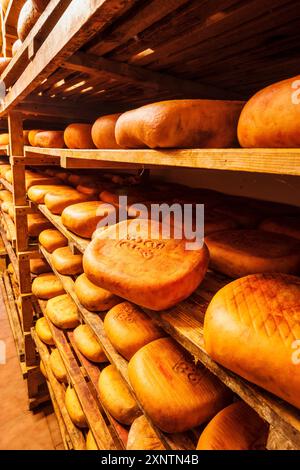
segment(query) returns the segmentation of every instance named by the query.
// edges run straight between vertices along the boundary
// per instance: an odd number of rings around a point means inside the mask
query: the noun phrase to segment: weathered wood
[[[13,193],[13,187],[8,181],[3,178],[0,178],[0,184],[2,184],[5,189]]]

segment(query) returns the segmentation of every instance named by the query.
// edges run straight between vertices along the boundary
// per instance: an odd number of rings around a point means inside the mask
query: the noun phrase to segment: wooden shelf
[[[39,156],[45,163],[45,157],[59,157],[61,166],[68,169],[93,168],[103,169],[112,168],[146,168],[175,167],[230,171],[253,172],[259,173],[293,175],[300,175],[300,149],[212,149],[152,150],[148,149],[142,150],[81,150],[59,149],[44,149],[33,147],[25,147],[25,157],[29,164],[33,156]]]
[[[8,182],[8,181],[3,178],[0,178],[0,184],[2,184],[4,188],[12,193],[13,193],[13,188],[12,184]]]
[[[3,227],[0,224],[0,234],[2,238],[6,251],[13,266],[14,272],[16,273],[17,279],[19,276],[18,271],[18,267],[17,258],[14,250],[11,244],[8,240],[4,231]]]
[[[10,154],[10,149],[9,145],[1,145],[0,148],[0,156],[9,156]]]
[[[10,235],[11,240],[10,240],[13,247],[15,248],[16,244],[16,230],[14,222],[12,220],[8,214],[2,211],[1,210],[1,215],[5,224],[6,224],[8,231]]]
[[[49,364],[49,359],[51,350],[38,338],[34,328],[32,328],[31,333],[41,359],[45,368],[47,375],[47,384],[57,418],[61,432],[65,447],[68,449],[81,450],[85,450],[85,438],[83,432],[73,424],[67,411],[65,405],[65,386],[58,381],[54,375]]]
[[[112,365],[113,363],[127,384],[132,394],[136,397],[129,381],[127,370],[127,362],[114,348],[108,339],[105,332],[103,322],[100,315],[91,312],[81,305],[75,293],[74,286],[74,282],[71,277],[62,275],[54,268],[50,254],[40,245],[40,250],[56,275],[61,281],[65,290],[76,304],[80,315],[84,322],[91,328],[101,344],[105,353]],[[145,412],[143,408],[137,400],[137,402],[162,443],[166,449],[177,450],[191,450],[195,448],[192,438],[189,435],[189,433],[182,433],[170,436],[161,432],[152,422]]]

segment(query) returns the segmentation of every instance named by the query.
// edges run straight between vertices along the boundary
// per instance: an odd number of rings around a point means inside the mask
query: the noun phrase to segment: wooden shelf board
[[[176,167],[231,171],[252,172],[273,174],[300,175],[300,149],[243,149],[239,148],[233,149],[179,149],[153,150],[149,149],[135,150],[81,150],[59,149],[44,149],[32,147],[25,147],[25,155],[38,155],[42,158],[48,157],[60,157],[62,167],[67,168],[127,168],[140,168]]]
[[[2,184],[6,190],[11,191],[9,192],[13,193],[13,188],[12,184],[8,182],[8,181],[3,178],[0,178],[0,184]]]
[[[84,322],[91,328],[101,344],[105,353],[112,365],[113,363],[127,384],[132,394],[136,397],[129,381],[127,370],[127,362],[114,348],[108,339],[105,332],[103,322],[100,315],[89,311],[81,305],[76,295],[74,288],[74,282],[71,277],[62,275],[54,268],[50,254],[40,245],[40,250],[56,275],[61,281],[65,290],[77,305],[79,313]],[[140,407],[159,438],[166,449],[177,450],[190,450],[194,448],[194,445],[187,433],[181,433],[172,437],[162,433],[152,422],[145,412],[143,408],[137,400]]]
[[[10,146],[8,145],[1,145],[0,148],[0,155],[3,156],[9,156],[10,154]]]
[[[2,238],[4,244],[11,263],[12,263],[14,271],[15,271],[17,278],[19,278],[18,268],[18,264],[16,255],[14,250],[11,244],[8,240],[4,231],[3,227],[0,224],[0,234]]]
[[[12,246],[14,246],[15,248],[16,242],[16,230],[14,222],[12,220],[8,214],[2,211],[1,210],[1,214],[7,226],[11,239]]]

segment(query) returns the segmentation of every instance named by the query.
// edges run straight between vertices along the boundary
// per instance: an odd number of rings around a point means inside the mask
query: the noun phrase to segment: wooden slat
[[[0,146],[0,155],[3,156],[8,156],[10,153],[10,149],[9,145],[4,145]]]
[[[8,231],[10,235],[10,241],[13,247],[15,247],[16,239],[16,228],[14,223],[8,214],[2,211],[1,210],[1,215],[7,227]]]
[[[2,184],[5,189],[13,193],[13,188],[11,184],[6,180],[4,178],[0,178],[0,184]]]
[[[14,272],[15,272],[18,279],[19,275],[18,272],[19,272],[18,268],[18,264],[16,255],[13,249],[11,244],[7,239],[6,235],[3,229],[0,224],[0,234],[2,238],[3,242],[5,246],[6,251],[13,266]]]

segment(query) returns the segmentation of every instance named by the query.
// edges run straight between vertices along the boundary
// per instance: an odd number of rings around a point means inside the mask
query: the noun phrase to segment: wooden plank
[[[93,385],[95,394],[111,426],[114,431],[115,435],[115,441],[118,449],[126,449],[129,431],[128,428],[121,424],[113,418],[101,402],[100,395],[98,389],[98,382],[100,375],[100,370],[99,366],[87,360],[85,356],[79,351],[75,343],[74,338],[73,332],[68,332],[67,334],[70,342],[81,364],[90,380],[91,384]]]
[[[3,156],[8,156],[10,153],[10,149],[9,145],[4,145],[0,146],[0,155]]]
[[[43,311],[44,315],[47,319],[56,345],[60,353],[67,370],[71,382],[75,390],[93,435],[99,448],[103,450],[113,450],[115,447],[112,437],[96,402],[89,389],[89,388],[73,354],[69,344],[63,331],[56,327],[50,320],[47,315],[45,308],[46,303],[41,301],[39,303]]]
[[[14,223],[8,214],[2,211],[1,210],[1,215],[7,227],[7,229],[10,235],[10,241],[14,248],[16,241],[16,228]]]
[[[91,163],[95,169],[99,161],[98,168],[102,168],[103,162],[107,162],[120,164],[129,164],[138,168],[180,167],[229,171],[240,171],[273,174],[294,175],[300,175],[300,149],[245,149],[241,148],[227,149],[185,149],[173,150],[165,149],[153,150],[149,149],[135,150],[127,149],[129,150],[81,150],[59,149],[43,149],[32,147],[30,149],[31,154],[56,156],[60,156],[66,166],[69,159],[73,161],[79,160],[83,162],[81,168],[90,168]],[[29,147],[27,147],[25,152],[29,151]],[[72,167],[71,163],[68,168]]]
[[[65,390],[62,384],[59,383],[53,374],[52,370],[49,364],[49,352],[47,347],[38,337],[34,329],[32,329],[32,335],[37,348],[46,370],[48,379],[52,389],[62,417],[72,444],[75,450],[84,450],[86,446],[85,445],[85,439],[82,431],[81,431],[73,424],[67,411],[65,405]]]
[[[13,188],[12,184],[11,184],[6,180],[4,178],[0,178],[0,184],[2,184],[4,188],[12,193],[13,193]]]
[[[17,258],[15,253],[10,243],[7,239],[6,235],[3,229],[0,224],[0,234],[2,238],[3,242],[5,246],[6,251],[13,266],[14,272],[16,273],[17,279],[19,276],[19,274]]]

